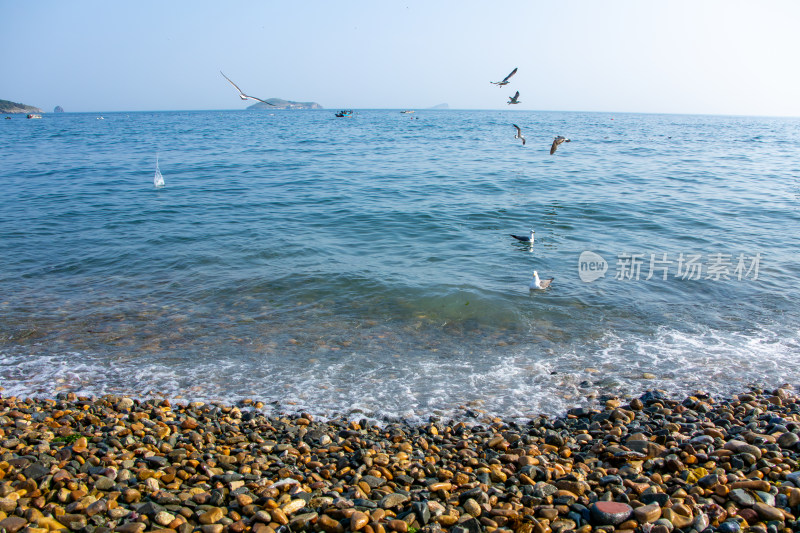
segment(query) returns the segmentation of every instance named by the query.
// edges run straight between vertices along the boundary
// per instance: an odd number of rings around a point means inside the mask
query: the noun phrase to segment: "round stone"
[[[739,533],[742,527],[736,521],[732,520],[728,520],[719,525],[718,530],[721,533]]]
[[[633,511],[631,506],[620,502],[598,501],[591,506],[591,515],[594,522],[598,525],[618,525],[628,519]]]

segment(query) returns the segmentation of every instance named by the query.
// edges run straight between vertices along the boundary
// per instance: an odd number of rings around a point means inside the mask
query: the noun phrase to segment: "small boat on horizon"
[[[40,119],[43,117],[39,114],[28,114],[26,118],[31,119]]]
[[[354,114],[353,110],[341,110],[334,115],[337,117],[349,117],[354,115]]]
[[[404,110],[400,112],[403,114],[408,114],[415,113],[415,111],[413,110]]]

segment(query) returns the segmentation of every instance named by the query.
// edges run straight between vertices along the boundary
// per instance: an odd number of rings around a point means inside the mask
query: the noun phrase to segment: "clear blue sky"
[[[614,1],[510,1],[506,2],[414,0],[402,2],[376,1],[234,2],[186,1],[3,0],[0,48],[3,52],[0,98],[52,110],[58,104],[71,111],[241,109],[247,106],[218,72],[222,70],[250,95],[318,102],[326,108],[422,108],[444,103],[458,109],[509,109],[506,98],[518,89],[522,103],[515,109],[800,116],[800,70],[797,65],[800,48],[800,3],[794,0],[753,2],[732,0]],[[488,83],[501,79],[515,67],[520,67],[510,86],[499,88]]]

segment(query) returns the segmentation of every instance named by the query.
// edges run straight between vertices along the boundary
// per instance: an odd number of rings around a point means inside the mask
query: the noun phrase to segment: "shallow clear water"
[[[117,393],[234,401],[248,396],[280,409],[301,409],[324,415],[423,417],[431,413],[458,415],[466,407],[504,416],[531,416],[591,402],[594,395],[632,393],[662,387],[676,394],[701,389],[724,395],[751,384],[778,385],[800,377],[800,258],[800,119],[619,114],[470,111],[418,111],[413,117],[388,110],[362,110],[353,118],[335,118],[332,110],[258,112],[173,112],[47,115],[37,122],[18,117],[0,123],[0,177],[0,382],[6,395],[51,395],[63,389],[88,394]],[[578,259],[585,250],[599,254],[608,264],[604,278],[583,281]],[[528,291],[533,270],[556,280],[548,291]],[[685,261],[696,254],[700,279],[685,279]],[[509,237],[537,230],[533,250]],[[557,133],[572,138],[550,157],[549,144]],[[157,151],[166,187],[153,186]],[[631,254],[642,254],[638,276],[625,260]],[[514,139],[513,122],[524,128],[527,146]]]

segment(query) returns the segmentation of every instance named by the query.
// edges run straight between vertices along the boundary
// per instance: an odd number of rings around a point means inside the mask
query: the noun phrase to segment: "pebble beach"
[[[790,386],[771,390],[754,389],[722,400],[700,393],[677,400],[652,390],[637,398],[602,398],[595,407],[573,408],[561,417],[543,416],[524,421],[501,419],[473,412],[460,421],[434,418],[419,424],[339,419],[319,421],[309,414],[265,414],[259,401],[247,400],[231,405],[108,396],[89,398],[64,393],[53,399],[27,399],[5,396],[0,401],[0,532],[160,533],[285,533],[291,532],[436,533],[554,533],[579,532],[671,533],[720,532],[786,533],[800,530],[800,444],[800,403]]]

